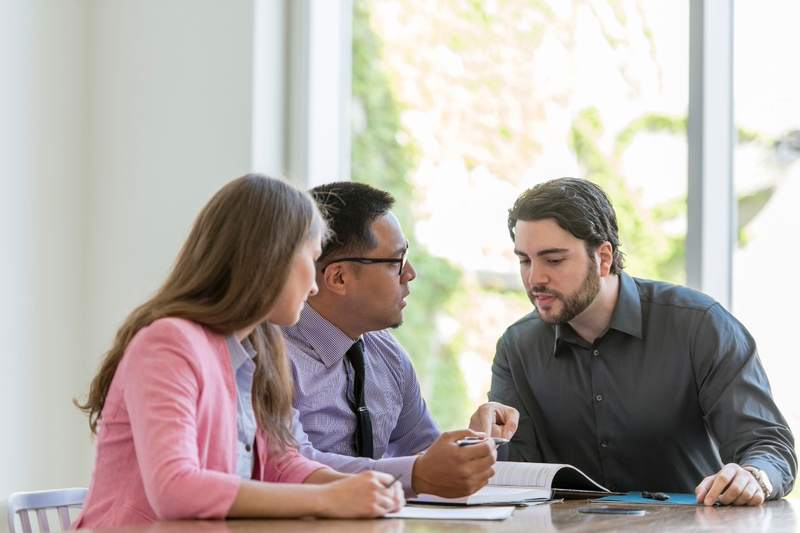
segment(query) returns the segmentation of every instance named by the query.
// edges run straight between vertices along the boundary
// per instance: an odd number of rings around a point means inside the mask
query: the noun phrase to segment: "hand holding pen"
[[[425,452],[416,459],[413,470],[411,484],[416,494],[433,494],[439,496],[455,498],[471,494],[483,487],[494,474],[493,466],[496,460],[496,447],[485,435],[469,430],[459,430],[442,433]]]
[[[388,513],[395,512],[401,509],[405,503],[400,476],[392,476],[384,472],[372,471],[364,471],[357,474],[349,475],[335,481],[317,486],[324,496],[320,500],[321,507],[316,515],[335,518],[352,518],[356,517],[371,518],[381,517]]]

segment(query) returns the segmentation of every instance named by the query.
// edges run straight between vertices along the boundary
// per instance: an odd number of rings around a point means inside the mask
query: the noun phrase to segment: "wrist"
[[[774,491],[768,476],[764,471],[754,466],[748,465],[744,465],[742,468],[750,472],[763,492],[765,500],[770,498]]]
[[[311,493],[308,499],[311,505],[311,512],[313,516],[329,516],[330,512],[332,497],[332,493],[330,484],[326,484],[314,485],[310,486]]]
[[[429,493],[428,490],[429,486],[422,476],[425,468],[424,463],[424,454],[419,454],[415,460],[412,468],[411,485],[412,491],[416,494]]]

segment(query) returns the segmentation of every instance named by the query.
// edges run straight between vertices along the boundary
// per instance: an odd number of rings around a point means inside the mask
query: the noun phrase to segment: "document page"
[[[458,498],[449,498],[428,494],[418,494],[416,498],[408,500],[409,502],[426,503],[440,503],[464,505],[481,505],[488,504],[501,505],[516,504],[533,500],[549,500],[551,496],[551,490],[542,488],[533,487],[495,486],[487,485],[471,495]]]
[[[501,461],[494,464],[495,474],[489,481],[490,485],[550,488],[553,479],[558,471],[563,467],[569,465],[557,464],[534,463],[506,462]]]
[[[576,467],[566,464],[534,463],[508,462],[501,461],[494,464],[495,474],[489,481],[489,485],[495,486],[522,487],[552,489],[573,489],[609,492],[608,490],[590,478]]]

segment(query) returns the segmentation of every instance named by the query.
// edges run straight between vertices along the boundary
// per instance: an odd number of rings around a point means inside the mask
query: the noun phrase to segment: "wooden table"
[[[648,512],[643,516],[580,514],[577,509],[595,503],[570,501],[516,509],[511,518],[504,521],[442,521],[381,519],[377,520],[249,520],[162,522],[146,526],[90,530],[96,533],[129,533],[144,531],[151,533],[244,533],[267,532],[384,533],[489,532],[521,533],[558,531],[581,532],[614,531],[691,531],[695,530],[736,531],[795,531],[800,523],[795,515],[800,513],[800,500],[782,500],[768,503],[760,507],[719,507],[641,506]]]

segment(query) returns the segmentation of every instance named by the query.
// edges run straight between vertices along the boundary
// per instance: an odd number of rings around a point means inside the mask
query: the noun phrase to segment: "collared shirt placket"
[[[608,388],[608,372],[604,362],[601,358],[601,349],[602,337],[591,346],[577,348],[581,351],[580,356],[587,360],[591,381],[591,400],[594,416],[597,453],[600,460],[599,462],[606,486],[613,485],[613,481],[609,479],[608,473],[614,471],[613,464],[613,438],[609,416],[608,398],[606,393]]]

